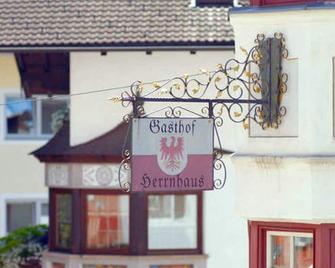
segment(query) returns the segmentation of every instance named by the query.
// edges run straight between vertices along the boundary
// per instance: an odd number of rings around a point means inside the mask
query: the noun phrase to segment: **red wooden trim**
[[[317,260],[316,267],[320,267],[329,268],[331,267],[331,231],[333,227],[334,229],[334,225],[330,224],[321,224],[319,228],[317,229],[316,234],[317,232],[316,239],[315,256],[316,262]]]
[[[129,252],[129,247],[125,248],[111,249],[86,249],[88,248],[82,250],[82,254],[91,255],[130,255]]]
[[[335,268],[335,228],[334,228],[330,230],[331,234],[330,249],[331,247],[330,257],[331,255],[330,262],[330,266],[331,268]]]
[[[56,232],[57,226],[57,218],[56,195],[59,194],[71,194],[71,198],[72,196],[72,190],[68,189],[49,188],[49,196],[50,210],[49,214],[50,220],[49,229],[50,233],[49,238],[49,247],[50,251],[65,252],[67,253],[72,252],[72,248],[68,249],[62,248],[57,245],[57,230]],[[71,226],[72,226],[71,235],[73,236],[73,216]],[[73,205],[73,197],[72,199],[72,207]],[[74,214],[73,212],[72,210],[72,214]]]
[[[262,0],[251,0],[251,5],[254,6],[258,6],[262,5]]]
[[[83,231],[81,224],[82,213],[82,209],[80,201],[81,200],[80,191],[79,189],[74,189],[72,192],[72,253],[77,254],[81,252],[81,235]]]
[[[254,6],[273,6],[286,5],[303,4],[315,2],[321,2],[317,0],[251,0],[251,5]]]
[[[88,194],[101,195],[128,195],[130,194],[121,190],[115,189],[82,189],[81,192],[81,196],[88,195]]]
[[[314,260],[313,267],[318,268],[335,268],[335,224],[311,224],[283,222],[249,222],[249,246],[250,244],[249,253],[249,268],[266,268],[266,233],[269,231],[300,232],[313,233],[314,245]]]
[[[130,255],[147,255],[148,249],[148,199],[146,193],[137,192],[135,193],[131,193],[130,206]]]
[[[294,229],[293,233],[294,232],[300,232],[304,232],[304,230],[309,230],[314,228],[319,225],[313,224],[302,223],[286,222],[254,222],[253,223],[259,225],[257,226],[277,231],[286,231],[287,229],[291,230]]]
[[[54,196],[50,187],[49,189],[49,217],[48,236],[48,246],[49,250],[53,250],[55,247],[54,248],[55,242],[55,207]]]

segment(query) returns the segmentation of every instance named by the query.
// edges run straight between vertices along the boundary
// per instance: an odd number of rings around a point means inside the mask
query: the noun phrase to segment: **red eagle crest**
[[[184,142],[184,140],[181,136],[176,139],[177,138],[173,136],[171,137],[170,138],[170,144],[168,147],[167,142],[168,138],[165,137],[161,138],[160,143],[161,159],[162,160],[174,161],[183,158]],[[177,145],[176,143],[177,140]]]

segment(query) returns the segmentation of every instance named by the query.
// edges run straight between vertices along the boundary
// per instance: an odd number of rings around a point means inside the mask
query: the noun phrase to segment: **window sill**
[[[1,140],[0,141],[0,145],[22,145],[20,144],[29,145],[36,145],[41,146],[48,142],[52,137],[35,137],[37,138],[29,137],[31,138],[23,137],[25,138],[17,137],[10,137],[6,136]]]
[[[37,136],[29,136],[11,135],[5,135],[4,140],[7,141],[43,141],[51,139],[53,136],[54,135]]]
[[[145,268],[150,268],[151,265],[192,265],[196,268],[206,268],[206,266],[208,255],[160,255],[136,256],[104,255],[103,258],[99,255],[79,255],[50,252],[44,252],[42,260],[43,266],[41,267],[52,267],[51,264],[54,263],[59,263],[66,264],[65,268],[66,267],[81,268],[83,264],[111,265],[124,265],[128,268],[134,268],[138,267]]]
[[[162,256],[177,255],[181,255],[196,256],[200,255],[200,250],[196,249],[186,249],[180,248],[182,249],[148,249],[148,255],[151,256]]]

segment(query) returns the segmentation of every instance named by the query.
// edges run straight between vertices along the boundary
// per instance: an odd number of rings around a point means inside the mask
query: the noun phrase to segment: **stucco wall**
[[[208,268],[227,267],[248,267],[248,227],[247,220],[241,217],[235,208],[236,204],[235,188],[239,186],[236,183],[233,165],[229,157],[227,155],[224,159],[227,169],[227,180],[224,189],[204,192],[204,237],[205,253],[209,254],[208,263]]]
[[[234,26],[236,39],[236,58],[244,56],[239,47],[251,48],[258,33],[263,33],[268,37],[273,37],[275,32],[282,32],[286,40],[286,46],[289,52],[289,61],[284,61],[283,71],[288,73],[288,80],[299,80],[293,85],[289,85],[288,94],[283,96],[288,104],[294,104],[290,111],[298,106],[298,110],[294,113],[289,114],[284,120],[292,120],[292,124],[286,127],[280,126],[279,130],[284,137],[291,132],[294,127],[298,126],[297,137],[264,139],[260,138],[247,139],[243,137],[239,140],[244,143],[240,148],[239,153],[246,153],[295,154],[332,154],[335,150],[335,144],[333,136],[333,72],[332,59],[334,55],[335,41],[333,37],[335,33],[335,23],[332,19],[335,14],[335,10],[304,10],[300,11],[274,12],[260,13],[262,12],[233,14],[231,19]],[[298,96],[289,96],[290,92],[298,91]],[[269,130],[269,136],[275,136]],[[297,65],[295,71],[292,65]]]
[[[106,89],[121,86],[128,86],[138,80],[145,82],[171,78],[185,74],[195,74],[200,73],[200,68],[208,70],[216,70],[219,63],[223,63],[229,58],[235,57],[231,51],[198,51],[194,56],[187,51],[153,51],[152,55],[148,55],[143,51],[141,52],[110,52],[105,56],[101,56],[100,53],[92,52],[83,53],[77,52],[71,53],[71,94],[80,94],[91,90]],[[112,128],[122,120],[122,116],[126,114],[129,110],[125,109],[119,103],[115,104],[109,99],[113,97],[118,97],[125,89],[78,96],[71,98],[71,145],[82,143],[106,132]],[[234,138],[234,129],[244,130],[242,126],[233,124],[228,118],[221,129],[222,138],[225,142],[225,148],[233,150],[236,146],[236,141]],[[154,104],[147,104],[147,108],[158,107],[162,107]],[[206,82],[206,76],[199,78]],[[195,108],[200,105],[196,105],[192,107]]]
[[[5,53],[0,55],[0,71],[1,75],[0,80],[0,84],[1,88],[14,88],[19,89],[20,87],[20,79],[18,71],[16,64],[14,55],[9,53]]]
[[[237,57],[241,57],[242,53],[239,47],[249,48],[254,45],[254,39],[258,33],[262,33],[271,38],[275,32],[283,32],[291,61],[296,62],[292,68],[284,62],[283,71],[288,73],[288,79],[295,82],[288,87],[288,94],[284,96],[289,112],[284,120],[289,120],[290,124],[280,126],[278,132],[282,133],[281,137],[273,137],[277,134],[273,131],[265,131],[267,138],[254,138],[238,135],[241,145],[234,158],[234,164],[237,174],[237,184],[236,191],[238,213],[246,218],[276,221],[335,222],[335,216],[331,200],[331,193],[335,190],[334,164],[335,143],[333,133],[334,108],[333,103],[333,60],[335,48],[335,34],[334,9],[277,11],[273,8],[272,12],[264,12],[260,10],[248,13],[233,14],[231,18],[235,31]],[[288,137],[292,130],[296,128],[296,135]]]
[[[22,198],[22,200],[29,195],[30,201],[33,197],[40,198],[42,193],[46,194],[48,190],[44,186],[44,169],[43,164],[39,163],[37,159],[28,154],[41,146],[47,141],[43,140],[41,141],[33,140],[24,140],[20,139],[12,140],[6,139],[5,134],[5,106],[1,104],[0,109],[0,167],[1,171],[0,180],[0,236],[5,234],[6,217],[5,212],[5,202],[9,197]],[[15,59],[13,54],[2,54],[0,57],[0,103],[4,104],[6,95],[15,95],[19,96],[22,94],[21,90],[19,74],[16,65]]]
[[[199,73],[199,69],[215,70],[218,63],[223,63],[229,58],[234,57],[232,51],[199,51],[193,56],[187,51],[153,51],[152,55],[147,55],[143,52],[109,52],[106,56],[102,56],[98,53],[71,53],[71,95],[93,90],[129,85],[136,80],[147,81],[159,80],[187,74]],[[233,171],[229,160],[227,160],[229,174],[227,184],[223,190],[210,191],[205,193],[204,198],[204,253],[209,255],[207,264],[209,268],[226,267],[247,267],[248,254],[247,231],[247,222],[234,212],[234,180]],[[121,90],[117,90],[103,93],[71,97],[71,144],[73,145],[85,142],[108,131],[121,121],[122,117],[128,110],[123,108],[118,104],[113,104],[108,98],[120,96]],[[219,130],[225,148],[232,149],[236,147],[233,129],[243,130],[243,126],[232,124],[229,120],[225,120],[224,127]],[[147,109],[154,108],[152,104],[148,104]],[[240,254],[236,259],[236,252]],[[194,109],[199,108],[192,105]]]

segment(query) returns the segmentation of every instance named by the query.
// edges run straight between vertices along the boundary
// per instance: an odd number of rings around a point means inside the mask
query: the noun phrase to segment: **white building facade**
[[[330,3],[315,3],[292,1],[294,5],[283,5],[275,6],[267,5],[265,0],[264,7],[254,7],[234,12],[231,17],[235,32],[236,50],[236,58],[243,57],[239,46],[249,49],[253,46],[255,37],[259,34],[263,34],[267,37],[273,37],[275,33],[282,33],[289,53],[288,59],[283,61],[282,72],[288,73],[288,89],[282,101],[288,110],[278,130],[257,131],[252,124],[248,137],[240,137],[240,146],[232,158],[236,173],[236,212],[249,221],[249,267],[334,267],[334,209],[332,205],[332,193],[335,189],[334,176],[334,83],[333,27],[334,5]]]

